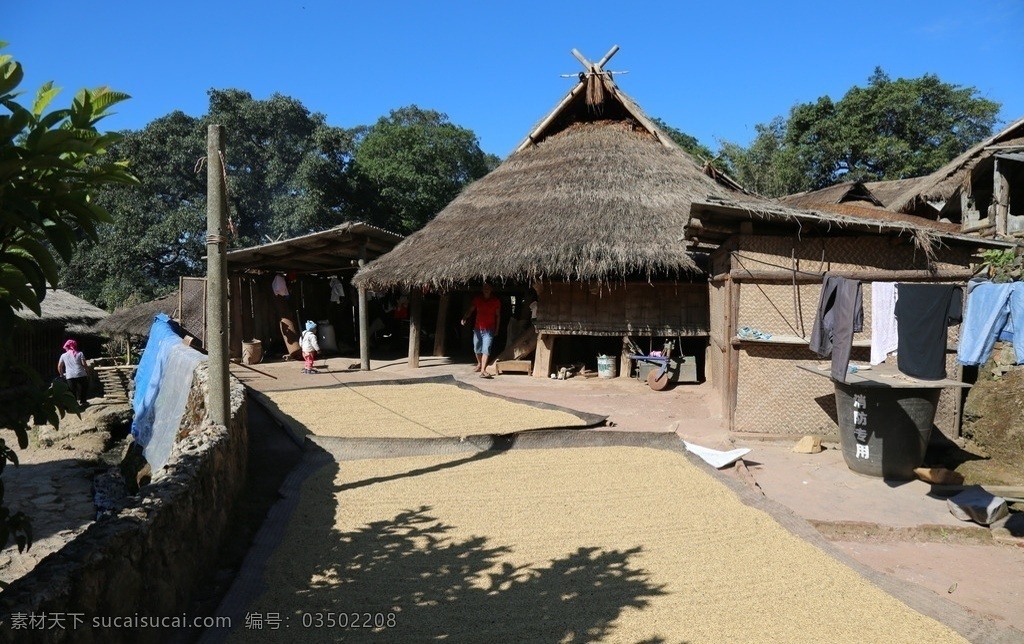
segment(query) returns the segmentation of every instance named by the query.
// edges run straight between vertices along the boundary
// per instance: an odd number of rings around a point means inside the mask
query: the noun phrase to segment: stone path
[[[30,446],[23,450],[13,446],[20,464],[8,463],[3,472],[4,504],[12,513],[20,511],[30,516],[34,538],[31,548],[19,553],[13,539],[0,552],[0,582],[9,583],[29,572],[44,558],[78,536],[95,520],[94,479],[97,474],[107,470],[111,464],[104,460],[104,453],[110,441],[111,429],[123,424],[129,416],[130,407],[126,404],[106,404],[96,399],[93,405],[84,411],[81,418],[72,415],[65,417],[59,430],[46,426],[33,428],[30,433]]]

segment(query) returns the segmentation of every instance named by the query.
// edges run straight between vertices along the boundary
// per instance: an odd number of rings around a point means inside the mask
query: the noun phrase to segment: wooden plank
[[[1003,498],[1009,501],[1024,502],[1024,486],[991,485],[983,484],[980,486],[986,491],[995,496]],[[972,486],[962,485],[931,485],[931,492],[937,494],[944,496],[952,496],[957,494]]]
[[[433,356],[445,356],[445,349],[447,325],[448,309],[450,305],[450,293],[443,293],[440,297],[437,316],[435,338],[433,350]]]
[[[551,366],[555,336],[544,332],[539,334],[533,373],[533,377],[547,378],[552,371]]]
[[[1007,224],[1009,209],[1009,198],[1010,192],[1009,177],[1006,171],[1007,167],[1006,162],[997,157],[994,162],[993,187],[993,197],[996,232],[997,235],[1005,235],[1007,232]]]
[[[727,353],[728,357],[727,364],[727,389],[728,393],[726,413],[728,431],[734,431],[735,427],[736,406],[738,398],[738,390],[739,352],[737,348],[729,346]],[[730,279],[728,283],[728,324],[727,331],[730,338],[735,335],[739,316],[740,298],[740,283]]]
[[[494,363],[495,367],[496,373],[500,374],[507,373],[530,373],[532,368],[532,361],[528,360],[498,360]]]
[[[630,378],[632,374],[632,361],[629,356],[633,354],[624,336],[623,339],[619,363],[620,367],[618,375],[619,378]]]

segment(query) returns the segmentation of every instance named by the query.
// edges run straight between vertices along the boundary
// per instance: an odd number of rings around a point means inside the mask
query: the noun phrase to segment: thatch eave
[[[23,309],[16,311],[16,315],[32,324],[59,324],[76,333],[88,332],[92,326],[104,319],[109,315],[106,311],[61,289],[50,289],[40,303],[41,316],[28,309]]]
[[[731,236],[739,233],[741,222],[758,221],[794,229],[800,234],[820,234],[843,235],[869,234],[902,236],[911,238],[914,244],[930,256],[934,247],[949,244],[969,246],[975,248],[1007,249],[1015,247],[1016,243],[975,237],[951,231],[925,219],[917,223],[903,219],[882,219],[816,210],[789,208],[781,205],[721,199],[694,202],[691,212],[691,221],[687,228],[687,237],[694,247],[709,249],[723,242]]]
[[[142,337],[148,336],[155,316],[161,312],[172,318],[177,317],[178,305],[178,293],[176,292],[156,299],[116,311],[94,326],[95,330],[108,335],[132,335]]]

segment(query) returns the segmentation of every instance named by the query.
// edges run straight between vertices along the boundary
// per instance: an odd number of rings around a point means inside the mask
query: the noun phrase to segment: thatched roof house
[[[971,148],[935,172],[916,181],[888,204],[889,209],[899,212],[917,214],[931,218],[941,218],[961,224],[964,231],[1001,235],[1012,234],[1024,234],[1024,118],[1020,118],[994,135]]]
[[[41,303],[41,316],[27,309],[18,310],[17,315],[28,323],[28,330],[16,330],[14,343],[16,358],[31,365],[36,371],[46,377],[56,376],[56,364],[62,350],[63,343],[69,338],[75,338],[88,358],[92,358],[98,355],[101,345],[93,326],[108,316],[107,312],[63,290],[57,289],[48,291]]]
[[[1013,248],[1013,242],[980,238],[962,233],[957,225],[867,206],[860,200],[799,208],[740,199],[708,199],[694,202],[686,235],[693,250],[709,253],[711,330],[708,370],[720,396],[728,428],[736,433],[836,435],[838,428],[832,382],[795,367],[821,359],[808,347],[824,275],[840,276],[866,283],[874,281],[963,284],[976,273],[980,250]],[[959,433],[958,393],[952,389],[943,392],[935,424],[948,436],[955,439]],[[869,360],[871,344],[871,287],[863,288],[864,331],[853,335],[852,359]],[[949,377],[958,377],[954,350],[946,355]],[[951,327],[949,345],[956,347],[958,327]]]
[[[58,326],[68,333],[89,333],[94,325],[108,316],[107,312],[68,292],[60,289],[54,289],[48,291],[40,304],[41,316],[27,309],[18,310],[17,315],[34,326]]]
[[[680,241],[692,200],[733,195],[729,180],[718,181],[704,173],[700,164],[670,140],[613,81],[612,74],[602,68],[617,48],[595,65],[573,51],[586,68],[578,83],[498,168],[469,186],[421,230],[409,236],[391,252],[363,268],[352,281],[358,286],[375,290],[403,288],[447,292],[487,280],[509,288],[537,287],[541,305],[536,324],[543,342],[544,335],[580,335],[618,337],[629,334],[653,336],[699,335],[707,333],[706,304],[698,293],[705,290],[704,284],[680,284],[699,274],[699,269]],[[649,302],[665,302],[664,310],[650,306]],[[543,368],[534,370],[535,375],[547,375]]]

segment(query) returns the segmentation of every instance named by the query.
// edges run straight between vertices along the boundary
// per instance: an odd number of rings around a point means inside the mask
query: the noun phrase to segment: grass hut
[[[728,429],[735,433],[836,436],[838,429],[834,388],[830,380],[796,368],[822,359],[808,347],[825,273],[866,282],[876,281],[963,284],[975,274],[981,249],[1013,247],[1010,242],[983,239],[960,233],[959,226],[863,205],[863,201],[825,204],[813,209],[739,200],[705,200],[693,203],[687,235],[693,251],[710,253],[711,378],[720,394]],[[934,424],[950,438],[959,436],[961,400],[958,389],[943,389]],[[854,335],[852,360],[869,361],[871,341],[871,287],[863,289],[864,331]],[[946,372],[949,379],[962,380],[962,370],[956,361],[959,326],[952,326],[947,336]],[[829,193],[836,196],[846,188]]]
[[[623,336],[688,339],[703,352],[708,331],[706,278],[680,241],[692,200],[735,194],[729,188],[706,174],[698,162],[682,150],[643,113],[613,82],[613,73],[603,68],[617,47],[595,65],[574,51],[586,69],[575,86],[494,171],[470,185],[423,228],[359,271],[352,282],[362,289],[442,293],[434,354],[444,352],[444,318],[458,320],[468,302],[461,300],[484,279],[493,283],[498,294],[524,293],[530,286],[537,291],[539,306],[534,324],[539,335],[533,376],[548,377],[554,363],[580,361],[595,367],[598,353],[629,355],[623,349]],[[410,333],[410,364],[418,362],[418,349]]]
[[[24,328],[14,330],[15,359],[31,365],[44,379],[51,380],[57,376],[57,362],[63,350],[62,345],[68,338],[74,338],[88,359],[97,357],[102,349],[102,341],[93,326],[108,316],[107,312],[63,290],[56,289],[48,291],[41,303],[41,316],[27,309],[23,309],[16,314],[28,323]]]

